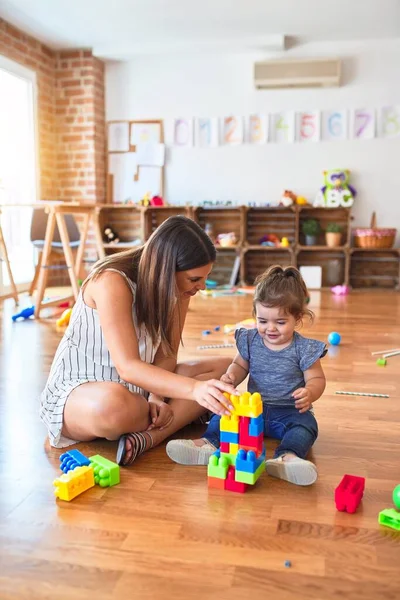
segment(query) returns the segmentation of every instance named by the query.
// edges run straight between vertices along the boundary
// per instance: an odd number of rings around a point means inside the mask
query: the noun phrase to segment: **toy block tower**
[[[220,448],[210,458],[208,468],[208,487],[213,488],[223,489],[244,493],[249,485],[254,485],[265,469],[265,448],[263,442],[264,433],[263,420],[263,408],[260,393],[251,394],[246,392],[239,397],[229,396],[234,408],[230,416],[222,416],[220,422]]]

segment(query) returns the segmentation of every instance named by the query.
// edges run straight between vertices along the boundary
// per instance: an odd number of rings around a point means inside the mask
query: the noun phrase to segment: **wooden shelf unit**
[[[241,257],[240,278],[242,285],[252,285],[257,275],[273,264],[300,266],[322,266],[322,288],[328,288],[338,284],[350,285],[355,288],[366,288],[379,287],[389,289],[400,289],[400,248],[385,249],[351,248],[351,210],[347,208],[326,208],[306,206],[278,207],[247,207],[243,206],[211,207],[169,206],[144,208],[133,205],[119,205],[105,204],[98,207],[101,230],[108,224],[117,232],[122,243],[120,249],[125,249],[136,239],[147,240],[153,231],[168,217],[181,214],[193,219],[204,229],[207,224],[211,225],[214,237],[221,233],[235,232],[237,243],[234,247],[218,247],[218,259],[211,276],[221,284],[228,284],[236,255]],[[317,246],[305,246],[301,228],[303,221],[309,218],[317,219],[324,230],[329,222],[339,223],[343,229],[341,247],[331,248],[324,243],[324,232],[317,239]],[[289,248],[262,246],[259,241],[265,234],[276,234],[279,238],[287,237],[290,243]],[[103,244],[106,252],[118,252],[118,245]]]

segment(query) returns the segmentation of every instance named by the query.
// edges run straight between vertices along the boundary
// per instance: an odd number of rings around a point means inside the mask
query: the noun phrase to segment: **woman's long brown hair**
[[[166,355],[171,355],[173,351],[171,346],[173,321],[177,295],[175,279],[175,273],[197,268],[214,262],[216,258],[216,250],[208,235],[192,220],[182,215],[169,218],[158,227],[142,247],[115,254],[104,259],[94,267],[93,279],[97,278],[107,269],[114,269],[124,272],[129,279],[136,284],[136,296],[134,300],[138,324],[144,324],[154,344],[159,336],[162,348]]]

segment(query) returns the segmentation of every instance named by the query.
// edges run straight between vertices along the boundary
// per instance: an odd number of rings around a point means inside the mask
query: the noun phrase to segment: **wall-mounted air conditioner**
[[[318,58],[314,59],[293,59],[275,60],[257,63],[254,66],[254,72],[255,88],[260,89],[283,88],[298,87],[331,87],[340,86],[341,60],[336,58]]]

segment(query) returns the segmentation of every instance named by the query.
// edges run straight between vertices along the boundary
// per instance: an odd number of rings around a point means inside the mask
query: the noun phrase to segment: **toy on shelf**
[[[19,319],[24,319],[22,320],[28,319],[33,316],[34,316],[35,309],[34,305],[29,307],[25,308],[18,313],[12,316],[12,321],[16,321]]]
[[[105,458],[100,455],[96,455],[89,458],[90,462],[94,472],[94,482],[101,487],[110,487],[116,485],[120,483],[120,470],[119,466],[115,463]]]
[[[228,233],[222,233],[217,235],[215,244],[216,246],[227,247],[234,247],[238,241],[234,232],[230,232]]]
[[[63,312],[61,316],[56,322],[56,326],[59,328],[64,328],[68,326],[72,312],[72,308],[69,308]]]
[[[300,206],[303,206],[308,205],[308,201],[305,197],[301,196],[297,196],[296,200],[296,204]]]
[[[55,486],[54,495],[58,498],[65,501],[70,501],[87,490],[95,485],[93,468],[90,466],[79,466],[65,474],[62,475],[54,480],[53,485]]]
[[[275,247],[279,247],[281,244],[279,237],[274,234],[266,234],[259,240],[259,244],[265,246]]]
[[[341,340],[341,335],[337,332],[330,332],[328,336],[328,341],[330,344],[335,346],[340,344]]]
[[[60,455],[59,459],[60,461],[60,469],[65,473],[69,472],[79,466],[90,466],[91,464],[89,459],[77,449],[73,449],[75,450],[70,450]]]
[[[341,296],[342,295],[347,295],[349,292],[349,287],[346,285],[337,285],[331,288],[331,291],[333,294]]]
[[[297,197],[292,191],[288,190],[284,190],[284,192],[282,196],[279,204],[282,206],[287,207],[291,206],[296,203],[297,199]]]
[[[164,206],[165,204],[165,203],[162,197],[157,195],[156,196],[152,196],[154,197],[150,200],[150,205],[153,206]]]
[[[320,206],[329,208],[346,207],[350,207],[353,205],[356,195],[356,191],[349,183],[350,171],[346,169],[340,170],[335,170],[323,171],[325,185],[319,191],[313,205],[316,207]]]
[[[103,234],[104,242],[110,244],[118,244],[120,240],[117,233],[112,229],[110,225],[106,225],[104,229]]]
[[[150,204],[151,199],[151,195],[150,192],[146,192],[143,197],[139,200],[138,204],[141,206],[148,207]]]
[[[285,248],[290,246],[290,243],[287,237],[282,237],[280,244],[280,246]]]
[[[263,441],[264,436],[263,418],[262,414],[263,408],[260,394],[245,392],[239,397],[231,395],[230,400],[235,408],[229,416],[222,416],[220,422],[220,431],[221,447],[210,458],[208,468],[208,487],[244,493],[250,485],[254,485],[265,469],[265,449]],[[225,393],[225,397],[229,399],[229,395]]]
[[[342,479],[335,491],[335,499],[336,509],[339,511],[351,513],[355,513],[360,503],[364,493],[365,485],[365,478],[346,474]]]

